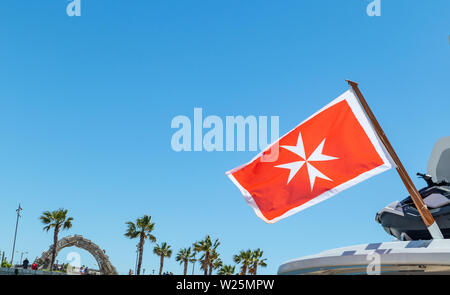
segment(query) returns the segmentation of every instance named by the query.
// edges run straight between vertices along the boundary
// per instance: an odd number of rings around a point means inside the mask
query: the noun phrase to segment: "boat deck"
[[[334,249],[325,251],[318,254],[297,258],[284,263],[279,267],[278,274],[283,275],[324,274],[438,274],[450,274],[450,240],[441,240],[400,241],[364,244]]]

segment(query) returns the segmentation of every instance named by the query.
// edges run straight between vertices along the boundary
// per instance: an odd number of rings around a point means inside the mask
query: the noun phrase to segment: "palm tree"
[[[241,272],[240,275],[245,275],[247,274],[247,270],[250,265],[252,262],[252,251],[250,250],[245,250],[247,251],[241,250],[239,254],[238,255],[234,255],[233,259],[235,263],[240,264],[242,264],[241,268]]]
[[[54,228],[52,255],[50,267],[50,271],[54,270],[53,269],[53,265],[56,257],[56,252],[58,239],[58,235],[60,230],[71,229],[72,225],[73,218],[67,216],[68,210],[61,208],[55,211],[44,211],[40,217],[41,222],[46,225],[43,229],[48,232],[52,228]]]
[[[133,239],[139,237],[138,250],[139,254],[138,257],[138,261],[137,274],[139,276],[142,263],[143,253],[144,244],[146,239],[150,240],[152,242],[156,242],[156,238],[151,233],[154,229],[155,224],[151,222],[151,216],[145,214],[143,217],[136,219],[136,223],[130,222],[126,222],[128,227],[126,231],[125,236]]]
[[[233,275],[235,272],[235,266],[229,265],[226,265],[222,266],[218,272],[219,275]]]
[[[267,266],[266,262],[267,260],[266,258],[262,258],[263,254],[263,250],[262,252],[259,248],[252,252],[252,259],[251,257],[252,262],[249,269],[249,273],[253,275],[256,275],[258,266],[265,267]]]
[[[213,250],[210,256],[209,271],[209,275],[212,275],[212,271],[217,269],[221,267],[223,265],[222,261],[219,257],[219,254],[215,251],[217,250]]]
[[[202,255],[198,260],[200,263],[200,269],[204,271],[204,275],[208,275],[209,271],[209,262],[207,261],[206,254],[202,254]]]
[[[153,251],[156,255],[160,256],[160,268],[159,275],[163,274],[162,273],[163,268],[164,260],[165,257],[170,258],[172,254],[171,246],[169,245],[165,242],[164,242],[160,245],[156,244],[158,245],[155,246]]]
[[[216,270],[222,267],[223,265],[223,263],[221,259],[219,258],[217,258],[212,264],[212,270]],[[211,272],[210,275],[212,272],[211,270]]]
[[[204,271],[204,275],[208,275],[208,272],[210,267],[211,261],[210,259],[211,255],[217,248],[220,244],[219,240],[217,238],[213,243],[210,236],[208,235],[207,235],[204,240],[194,243],[194,247],[195,251],[199,252],[203,252],[202,258],[200,259],[201,261],[201,267]]]
[[[175,259],[181,264],[184,264],[184,270],[183,274],[186,275],[187,275],[187,270],[189,261],[190,262],[192,262],[194,256],[194,252],[193,254],[190,247],[188,248],[184,248],[179,250]]]

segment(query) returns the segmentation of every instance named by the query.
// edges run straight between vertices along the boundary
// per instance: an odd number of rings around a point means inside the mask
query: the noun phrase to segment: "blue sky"
[[[73,228],[61,235],[81,234],[103,247],[121,274],[134,267],[136,241],[124,238],[125,222],[149,213],[154,218],[156,239],[168,242],[176,251],[209,234],[221,240],[220,252],[225,263],[232,264],[232,255],[243,249],[261,247],[268,259],[268,267],[260,272],[273,275],[283,261],[340,246],[392,240],[374,220],[376,212],[385,205],[407,194],[396,172],[392,170],[368,180],[327,201],[270,226],[257,218],[224,172],[250,160],[256,152],[174,152],[171,148],[171,119],[179,114],[193,117],[193,107],[202,107],[204,115],[280,116],[280,135],[285,133],[347,89],[346,78],[357,81],[404,164],[419,188],[425,184],[413,174],[425,170],[434,141],[448,134],[450,102],[450,1],[444,0],[424,1],[412,0],[382,1],[381,17],[369,17],[366,13],[367,0],[326,1],[268,0],[186,1],[130,1],[82,0],[82,17],[67,17],[65,10],[67,0],[43,1],[6,0],[0,3],[0,209],[0,251],[11,252],[15,221],[15,210],[20,202],[24,208],[15,249],[28,252],[32,260],[51,245],[52,235],[43,232],[37,217],[45,210],[67,208],[75,219]],[[147,273],[159,268],[159,260],[152,252],[153,244],[145,245],[143,265]],[[57,256],[61,263],[70,251],[82,252],[82,263],[96,268],[94,259],[82,251],[70,247]],[[179,274],[183,269],[172,258],[166,262],[166,270]]]

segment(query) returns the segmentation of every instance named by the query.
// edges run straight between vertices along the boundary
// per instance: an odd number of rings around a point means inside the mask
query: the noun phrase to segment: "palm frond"
[[[127,223],[126,221],[127,229],[124,235],[127,237],[129,237],[131,239],[137,238],[140,234],[140,231],[137,231],[136,226],[136,224],[130,221],[128,222]]]
[[[42,223],[46,225],[43,229],[48,232],[51,228],[55,228],[55,230],[58,230],[62,225],[62,229],[70,229],[72,226],[73,217],[67,217],[68,210],[66,209],[60,208],[60,209],[53,211],[44,211],[40,217],[38,218],[40,219]]]

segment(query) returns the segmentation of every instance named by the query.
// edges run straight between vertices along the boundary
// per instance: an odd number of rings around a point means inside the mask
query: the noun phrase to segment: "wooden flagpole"
[[[413,201],[421,216],[433,239],[443,239],[443,236],[433,217],[416,188],[403,165],[398,157],[384,132],[359,89],[357,83],[349,80],[346,80],[352,88],[359,100],[373,126],[379,138],[384,145],[397,167],[396,169],[402,180]]]

